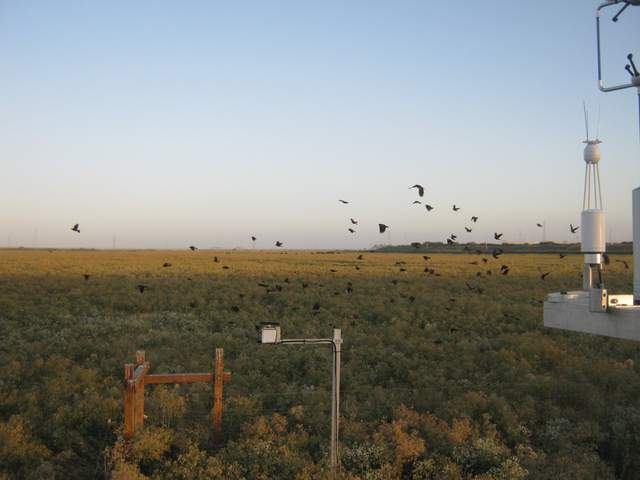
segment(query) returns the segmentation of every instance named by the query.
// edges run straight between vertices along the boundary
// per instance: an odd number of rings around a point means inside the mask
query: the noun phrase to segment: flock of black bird
[[[267,293],[281,291],[283,286],[277,285],[273,286],[263,283],[258,283],[258,286],[265,288]],[[494,247],[491,252],[491,258],[498,259],[505,253],[500,247]],[[356,234],[355,226],[359,226],[359,221],[350,217],[349,219],[351,226],[347,229],[350,234]],[[419,197],[424,198],[425,188],[419,184],[415,184],[408,189],[416,189]],[[471,285],[465,281],[468,290],[480,294],[484,292],[483,288]],[[510,269],[508,265],[502,264],[498,273],[504,276],[509,275]],[[458,237],[453,232],[446,240],[448,245],[455,245]],[[473,261],[469,264],[476,266],[480,265],[480,260],[485,266],[490,260],[484,256],[479,260]],[[141,294],[152,287],[145,284],[139,284],[135,287]],[[476,277],[489,276],[493,273],[491,269],[476,272]],[[381,234],[385,233],[390,227],[384,223],[378,223],[378,229]],[[431,275],[440,276],[433,268],[426,266],[424,272]],[[472,252],[467,244],[463,249],[468,252],[483,255],[487,253],[477,249]],[[502,241],[503,233],[494,232],[493,238],[497,241]],[[71,228],[72,232],[80,233],[80,226],[77,222]],[[572,234],[576,233],[580,227],[570,224],[569,229]],[[396,262],[400,272],[407,272],[403,266],[404,262]],[[549,276],[551,272],[542,272],[539,278],[543,281]],[[480,218],[476,215],[471,215],[470,220],[474,225]],[[430,212],[436,208],[429,204],[424,204],[426,211]],[[453,203],[452,212],[459,212],[462,208]],[[419,242],[412,242],[411,246],[417,249],[423,245]],[[168,268],[173,267],[170,262],[163,262],[162,268]],[[278,240],[274,243],[277,248],[283,247],[284,243]],[[621,260],[615,260],[624,265],[625,269],[629,268],[628,262]],[[191,244],[188,248],[192,251],[196,252],[199,248]],[[469,226],[464,226],[465,232],[470,233],[474,230]],[[254,234],[249,237],[255,246],[257,238]],[[350,201],[339,199],[340,204],[349,205]],[[423,204],[421,200],[414,200],[412,205]],[[90,274],[84,274],[84,281],[90,280]],[[315,304],[312,310],[319,311],[319,304]],[[422,256],[426,262],[432,258],[427,255]],[[214,263],[219,263],[219,257],[213,256]],[[606,265],[610,260],[605,253],[604,258]],[[543,228],[544,224],[536,223],[536,227]],[[364,256],[360,254],[356,260],[363,260]],[[347,290],[353,291],[350,281]],[[567,255],[559,254],[559,258],[563,259]],[[331,273],[337,273],[336,269],[331,269]],[[356,264],[355,269],[360,270],[360,266]],[[307,288],[308,284],[303,283],[302,287]],[[222,269],[230,269],[227,265]],[[284,283],[289,283],[287,278]]]

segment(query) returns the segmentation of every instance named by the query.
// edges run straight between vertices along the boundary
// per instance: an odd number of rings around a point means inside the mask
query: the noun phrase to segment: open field
[[[637,343],[543,329],[541,302],[547,293],[580,288],[581,256],[507,254],[484,265],[479,255],[433,254],[427,262],[418,254],[359,253],[162,251],[52,251],[0,250],[0,478],[204,478],[325,478],[330,408],[330,354],[323,348],[257,345],[253,326],[260,321],[279,321],[285,337],[327,337],[335,325],[343,332],[341,454],[344,479],[533,479],[638,478],[640,472],[640,348]],[[224,448],[214,453],[210,448],[212,394],[206,385],[148,388],[146,430],[138,436],[126,460],[121,443],[123,364],[132,361],[136,350],[144,348],[153,372],[210,372],[215,347],[225,348],[225,365],[234,377],[224,386]],[[613,254],[604,279],[612,293],[632,292],[631,256]],[[508,276],[498,273],[502,264],[510,266]],[[151,287],[142,294],[137,290],[138,283]],[[544,282],[539,277],[542,272],[551,272]]]

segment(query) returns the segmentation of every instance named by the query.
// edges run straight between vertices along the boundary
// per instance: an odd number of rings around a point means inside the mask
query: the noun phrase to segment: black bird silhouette
[[[359,260],[363,260],[363,255],[361,254],[356,258]]]
[[[349,201],[343,200],[344,199],[339,199],[339,202],[343,204],[349,204]]]
[[[226,269],[224,270],[231,268],[229,267],[225,265],[226,266],[221,267],[224,269]]]
[[[265,288],[269,288],[269,285],[265,283],[261,283],[263,282],[259,283],[258,282],[258,286]]]
[[[509,266],[503,264],[503,266],[502,264],[500,268],[501,272],[503,270],[508,270],[509,268]]]
[[[447,244],[450,245],[454,245],[455,243],[452,239],[448,238],[447,239]]]
[[[231,308],[232,311],[236,313],[237,313],[241,310],[240,309],[237,305],[233,305]]]
[[[418,204],[422,204],[422,202],[418,200],[416,200],[412,202],[413,205]]]
[[[623,260],[614,260],[618,263],[622,263],[623,264],[625,269],[629,269],[629,266],[627,262]]]
[[[253,242],[254,242],[258,239],[254,236],[251,236],[252,243]]]
[[[451,233],[450,238],[455,241],[457,238],[458,237],[454,234],[452,234]]]
[[[411,187],[409,187],[409,189],[416,188],[418,189],[418,193],[420,197],[423,197],[424,193],[424,187],[418,184],[416,184]]]
[[[379,224],[379,232],[381,233],[383,233],[390,227],[384,224]]]
[[[348,228],[348,231],[353,234],[354,232],[355,234],[355,230],[351,228]]]
[[[215,255],[213,259],[214,263],[218,263],[219,262],[219,258],[216,256]]]
[[[540,277],[542,281],[543,279],[543,282],[546,278],[551,272],[545,272],[547,273],[542,273]]]
[[[559,254],[559,258],[562,259],[566,257],[567,256],[563,254]]]
[[[75,232],[80,233],[79,224],[76,223],[71,229],[71,230]]]
[[[460,207],[457,207],[454,203],[453,207],[452,207],[454,212],[460,210]]]
[[[279,241],[276,241],[275,246],[278,247],[282,247],[283,245],[283,243]]]
[[[428,204],[425,204],[425,207],[428,212],[434,209],[434,207]]]
[[[467,227],[465,227],[465,229],[467,233],[471,233],[472,231],[472,229]]]
[[[537,227],[543,228],[542,227],[544,226],[542,224],[538,223],[536,223]]]
[[[426,261],[430,260],[431,258],[430,256],[424,255],[423,254],[423,259]]]
[[[164,268],[170,267],[173,265],[169,262],[164,262],[163,265]]]
[[[321,307],[319,303],[317,302],[312,306],[312,310],[315,311],[319,311]]]
[[[501,255],[505,252],[502,249],[498,248],[497,248],[493,250],[492,254],[493,258],[498,259],[500,255]]]
[[[143,292],[144,294],[144,291],[151,288],[150,286],[143,284],[138,284],[136,287],[142,295]]]
[[[193,246],[189,246],[189,248],[191,251],[195,251],[199,249],[198,248],[192,245]]]
[[[90,277],[90,275],[88,274],[84,274],[83,276],[85,281],[88,281]]]
[[[488,259],[486,258],[482,258],[483,263],[486,264],[488,263]]]
[[[507,269],[501,270],[501,274],[506,276],[506,274],[507,276],[509,272],[509,268],[505,268]]]
[[[358,221],[354,220],[356,219],[350,218],[350,222],[354,225],[357,225],[358,223]]]
[[[580,228],[579,226],[575,226],[575,228],[571,223],[570,225],[570,229],[571,233],[576,233],[579,228]]]
[[[503,233],[500,233],[494,232],[494,239],[496,240],[500,240],[503,235]]]
[[[476,223],[479,217],[476,216],[472,216],[471,219],[472,222]]]

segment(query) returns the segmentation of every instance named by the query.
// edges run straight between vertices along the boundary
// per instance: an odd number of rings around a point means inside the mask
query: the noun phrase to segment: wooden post
[[[125,364],[124,371],[125,382],[124,397],[124,436],[126,442],[133,436],[135,430],[134,417],[135,412],[134,395],[134,365],[129,363],[130,364]]]
[[[141,370],[140,377],[135,379],[134,391],[135,393],[135,417],[134,424],[136,429],[143,427],[144,421],[144,391],[146,368]],[[146,367],[145,362],[145,351],[140,350],[136,352],[136,368],[141,366]]]
[[[223,387],[223,383],[230,380],[232,373],[224,371],[224,350],[218,347],[215,351],[214,387],[214,400],[212,413],[214,426],[213,439],[213,444],[216,449],[221,445],[222,424],[222,409]]]

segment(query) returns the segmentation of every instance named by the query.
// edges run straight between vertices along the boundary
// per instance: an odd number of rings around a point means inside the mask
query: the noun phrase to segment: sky
[[[542,233],[535,223],[545,221],[547,240],[578,240],[567,227],[580,221],[584,168],[582,152],[585,137],[582,102],[586,100],[594,132],[600,110],[601,175],[609,241],[631,240],[631,190],[640,184],[640,153],[637,98],[633,90],[604,94],[596,89],[595,0],[483,2],[381,1],[187,1],[38,1],[0,0],[0,246],[100,248],[119,248],[251,247],[250,235],[257,236],[256,248],[271,248],[277,239],[290,248],[368,248],[375,244],[442,240],[455,232],[461,241],[490,241],[494,231],[503,232],[505,241],[540,241]],[[630,7],[616,24],[604,17],[605,81],[627,83],[626,56],[631,51],[640,59],[640,8]],[[436,207],[431,213],[410,204],[419,197],[409,185],[424,184],[424,201]],[[480,217],[471,234],[464,231],[472,214]],[[389,234],[378,234],[378,222],[390,225]],[[358,220],[356,234],[349,234],[350,218]],[[69,229],[79,222],[80,235]]]

